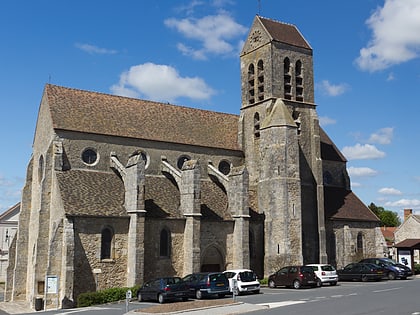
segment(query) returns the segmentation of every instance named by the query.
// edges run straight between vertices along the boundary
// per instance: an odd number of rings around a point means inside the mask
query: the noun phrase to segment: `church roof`
[[[369,221],[378,222],[380,221],[376,215],[365,205],[362,202],[351,190],[347,190],[342,188],[334,187],[324,187],[324,203],[326,218],[333,220],[360,221]]]
[[[44,95],[48,103],[54,128],[58,129],[97,134],[108,135],[167,142],[233,150],[239,150],[237,134],[238,122],[238,116],[234,115],[185,107],[137,99],[111,95],[62,87],[48,84],[45,88]]]
[[[257,17],[268,32],[272,36],[273,40],[283,43],[307,49],[312,50],[311,46],[308,43],[297,28],[295,25],[289,24],[277,21],[259,16]]]
[[[321,159],[330,161],[347,162],[346,158],[344,156],[340,151],[322,128],[318,128],[320,129],[321,149]]]

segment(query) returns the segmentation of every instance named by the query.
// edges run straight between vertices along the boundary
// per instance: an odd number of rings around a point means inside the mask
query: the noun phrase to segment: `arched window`
[[[106,227],[102,229],[101,236],[101,259],[111,259],[112,257],[112,244],[114,235],[113,231],[110,227]]]
[[[160,235],[159,251],[159,255],[162,257],[169,257],[170,255],[170,232],[165,228],[161,230]]]
[[[295,76],[296,96],[296,100],[299,101],[303,101],[303,74],[302,63],[299,59],[296,63],[295,70]]]
[[[44,159],[43,155],[40,155],[38,165],[38,181],[40,184],[42,180],[44,175]]]
[[[258,112],[257,111],[254,115],[254,135],[257,139],[258,138],[260,137],[260,117]]]
[[[332,184],[333,178],[330,172],[329,171],[325,171],[323,175],[324,184]]]
[[[255,71],[254,64],[251,63],[248,68],[248,100],[250,104],[253,104],[255,101],[254,79]]]
[[[357,235],[357,247],[356,249],[357,253],[363,253],[363,236],[362,232],[359,232]]]
[[[259,101],[264,100],[264,64],[262,60],[259,60],[257,64],[258,74],[258,99]]]
[[[284,98],[290,100],[292,97],[292,91],[291,74],[290,61],[288,57],[287,56],[284,60]]]

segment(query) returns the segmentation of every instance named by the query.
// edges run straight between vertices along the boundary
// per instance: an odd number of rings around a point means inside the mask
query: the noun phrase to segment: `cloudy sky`
[[[365,204],[373,203],[401,214],[404,208],[411,208],[420,215],[420,169],[418,165],[420,132],[418,120],[420,103],[417,93],[420,86],[420,0],[360,0],[348,1],[326,0],[321,1],[235,0],[138,1],[82,0],[63,1],[49,0],[3,0],[0,5],[0,102],[2,111],[0,124],[2,153],[0,157],[0,213],[19,201],[31,150],[38,109],[45,84],[49,83],[74,88],[165,102],[216,111],[239,114],[240,98],[239,54],[255,14],[296,25],[314,50],[315,98],[321,124],[348,160],[348,169],[352,182],[352,188]]]

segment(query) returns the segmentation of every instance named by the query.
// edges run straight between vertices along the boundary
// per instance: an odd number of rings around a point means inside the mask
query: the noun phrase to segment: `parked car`
[[[268,280],[268,284],[270,288],[274,288],[277,286],[281,286],[292,287],[298,289],[304,286],[318,287],[322,285],[320,280],[316,275],[311,267],[305,266],[287,266],[282,268],[273,274],[269,276]]]
[[[413,275],[412,271],[409,267],[402,264],[398,263],[391,259],[387,258],[367,258],[360,261],[362,263],[372,263],[377,265],[381,267],[385,270],[385,276],[390,280],[394,280],[398,278],[403,279],[405,279]]]
[[[308,264],[307,266],[311,267],[314,271],[317,277],[321,280],[322,284],[324,284],[328,283],[331,285],[336,285],[338,281],[338,276],[335,268],[332,266],[328,264]]]
[[[230,292],[229,286],[229,282],[225,274],[220,272],[204,272],[202,273],[196,273],[185,276],[182,280],[186,283],[189,288],[189,296],[197,299],[201,299],[210,296],[214,296],[223,297]]]
[[[138,291],[137,297],[138,301],[152,300],[157,301],[161,303],[171,300],[181,299],[185,301],[188,300],[189,293],[189,289],[187,285],[182,281],[180,277],[162,277],[164,278],[159,278],[148,281],[143,284]]]
[[[246,293],[260,293],[260,283],[258,279],[256,274],[252,270],[246,269],[235,269],[233,270],[228,270],[224,271],[224,275],[225,274],[229,281],[230,292],[233,292],[234,288],[234,283],[236,280],[237,294]]]
[[[337,270],[338,276],[340,281],[345,280],[350,280],[363,281],[374,280],[378,281],[382,279],[384,275],[384,269],[377,265],[368,263],[351,263],[346,266],[342,269]]]

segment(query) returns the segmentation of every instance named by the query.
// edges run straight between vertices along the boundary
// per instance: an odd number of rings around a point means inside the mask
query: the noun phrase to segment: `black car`
[[[360,261],[362,263],[372,263],[377,265],[381,267],[385,270],[385,276],[390,280],[394,280],[398,278],[401,279],[405,279],[413,275],[412,270],[408,267],[402,264],[398,263],[391,259],[387,258],[368,258]]]
[[[162,278],[158,278],[144,283],[138,291],[137,297],[139,301],[152,300],[157,301],[161,303],[171,300],[181,299],[185,301],[188,300],[189,290],[188,286],[182,281],[180,277],[164,277]]]
[[[356,280],[357,281],[364,281],[373,280],[380,281],[384,276],[384,269],[377,265],[368,263],[351,263],[341,269],[337,270],[338,276],[340,281],[348,280],[352,281]]]
[[[316,275],[312,267],[306,266],[287,266],[282,268],[273,274],[269,276],[268,281],[268,285],[270,288],[274,288],[277,286],[281,286],[292,287],[298,289],[303,286],[320,287],[322,284],[320,279]]]
[[[223,297],[230,292],[229,282],[225,274],[220,272],[204,272],[200,273],[196,273],[185,276],[182,280],[184,281],[189,288],[189,296],[197,299],[201,299],[210,296],[214,296]]]

